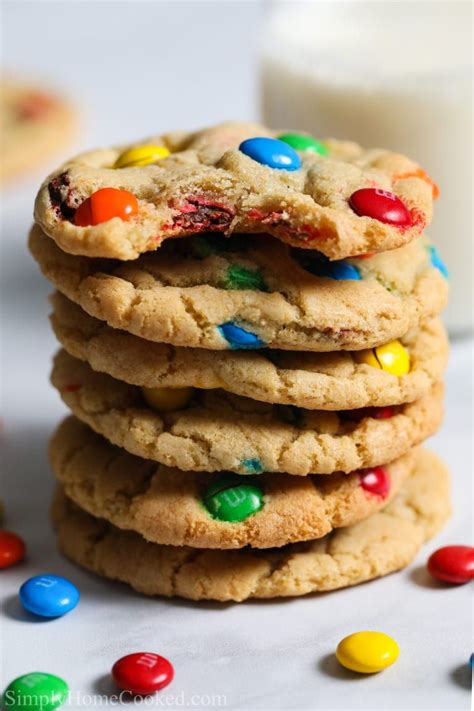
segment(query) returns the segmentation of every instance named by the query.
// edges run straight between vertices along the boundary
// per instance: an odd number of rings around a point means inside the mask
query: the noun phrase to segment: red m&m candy
[[[126,221],[138,213],[138,202],[135,196],[128,191],[114,188],[104,188],[95,192],[80,205],[77,209],[74,218],[74,223],[78,226],[88,226],[100,224],[116,217]]]
[[[112,675],[115,682],[119,688],[125,691],[129,691],[133,694],[144,695],[153,693],[165,687],[172,681],[174,674],[174,669],[170,662],[165,658],[157,654],[145,652],[141,652],[128,655],[121,658],[115,663],[112,669]]]
[[[363,489],[369,493],[379,496],[383,498],[387,497],[390,492],[390,478],[388,473],[382,466],[364,470],[359,472],[360,484]]]
[[[440,548],[433,553],[428,560],[427,567],[432,576],[441,581],[456,584],[461,584],[466,583],[474,578],[474,547],[459,545],[453,545]]]
[[[366,216],[388,224],[403,227],[411,225],[411,219],[409,211],[397,195],[391,192],[373,188],[366,188],[355,191],[349,198],[349,203],[354,212],[360,216]]]
[[[14,533],[3,530],[0,533],[0,569],[9,567],[22,560],[25,554],[25,545],[23,540]]]

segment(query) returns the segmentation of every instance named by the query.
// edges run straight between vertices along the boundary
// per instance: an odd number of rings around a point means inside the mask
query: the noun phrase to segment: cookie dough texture
[[[219,480],[220,475],[184,472],[167,468],[129,454],[112,445],[74,418],[68,418],[60,426],[50,442],[50,453],[52,468],[66,495],[83,509],[95,516],[104,518],[119,528],[136,531],[153,543],[223,549],[240,548],[248,545],[259,548],[279,547],[288,543],[315,539],[325,535],[335,528],[351,525],[369,516],[386,505],[389,499],[368,492],[362,488],[359,474],[335,474],[328,476],[293,477],[283,474],[261,474],[250,481],[264,493],[264,508],[240,522],[227,522],[213,519],[203,504],[204,495],[209,485]],[[390,499],[396,494],[407,477],[411,475],[417,458],[416,450],[412,450],[402,458],[384,467],[390,482]],[[250,483],[246,476],[240,483]]]
[[[56,154],[70,142],[75,131],[76,118],[72,109],[63,99],[53,95],[47,90],[16,79],[3,77],[0,83],[0,130],[2,139],[0,145],[0,182],[5,182],[32,169]]]
[[[73,158],[46,179],[37,197],[35,208],[35,220],[62,249],[73,254],[130,260],[147,251],[154,251],[166,238],[190,235],[206,231],[233,232],[267,232],[291,244],[317,250],[334,259],[398,247],[418,235],[431,220],[433,196],[432,185],[420,177],[419,166],[404,156],[379,149],[364,150],[355,144],[331,140],[326,142],[329,152],[327,157],[305,152],[302,156],[302,169],[293,172],[272,169],[253,160],[238,150],[241,141],[251,137],[276,135],[271,130],[256,124],[229,123],[192,133],[176,132],[153,137],[141,142],[167,146],[171,152],[170,157],[147,166],[118,169],[112,168],[121,152],[133,146],[96,150]],[[126,189],[134,194],[139,202],[139,215],[128,222],[115,218],[97,226],[77,227],[72,222],[76,207],[94,192],[103,187]],[[405,203],[411,215],[412,226],[401,228],[353,213],[348,201],[354,191],[368,187],[392,191]]]
[[[71,356],[88,362],[95,371],[102,372],[132,385],[147,387],[193,387],[207,389],[221,388],[230,393],[269,403],[289,405],[310,409],[333,410],[396,405],[412,401],[425,395],[442,376],[446,365],[448,346],[447,336],[441,322],[436,319],[423,323],[420,329],[401,340],[409,351],[411,364],[410,373],[400,377],[356,361],[352,352],[320,353],[258,350],[254,351],[210,351],[203,349],[178,347],[146,341],[124,331],[110,328],[106,323],[91,316],[57,291],[51,298],[52,308],[51,322],[58,340]]]
[[[30,248],[44,275],[62,293],[92,316],[106,322],[113,328],[124,330],[147,340],[187,347],[197,347],[215,350],[229,350],[230,346],[219,330],[220,325],[233,322],[255,334],[270,348],[320,352],[361,349],[380,345],[418,328],[423,321],[439,314],[447,300],[447,282],[437,269],[433,268],[424,241],[418,240],[398,250],[356,261],[363,278],[358,281],[329,279],[313,275],[301,261],[305,254],[301,249],[296,251],[267,236],[242,236],[235,250],[200,258],[192,254],[192,240],[175,240],[154,253],[125,264],[69,255],[63,252],[35,226],[30,234]],[[268,291],[230,288],[225,283],[229,268],[235,264],[260,274]]]
[[[94,371],[86,364],[60,350],[54,361],[52,381],[66,404],[78,418],[113,443],[136,455],[187,471],[215,471],[226,470],[247,475],[256,471],[279,472],[297,475],[328,474],[339,471],[348,472],[392,461],[436,431],[441,421],[443,388],[439,383],[424,397],[412,403],[401,406],[393,417],[386,419],[364,417],[358,421],[343,413],[302,410],[284,406],[274,406],[230,394],[222,390],[197,391],[188,408],[168,413],[158,413],[147,405],[140,389]]]
[[[351,586],[399,570],[411,562],[424,542],[435,534],[450,515],[449,477],[445,468],[435,455],[421,450],[413,475],[405,482],[397,497],[382,511],[353,526],[337,530],[317,541],[290,545],[278,550],[260,551],[248,549],[241,551],[198,550],[194,548],[165,546],[150,543],[134,532],[122,531],[74,506],[59,489],[52,508],[52,516],[57,532],[60,549],[71,559],[82,566],[104,577],[125,582],[139,592],[149,595],[175,596],[196,600],[241,601],[251,598],[268,598],[297,596]]]

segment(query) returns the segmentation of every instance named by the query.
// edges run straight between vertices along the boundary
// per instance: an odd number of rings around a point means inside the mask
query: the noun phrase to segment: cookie
[[[56,336],[68,353],[78,359],[87,361],[95,371],[106,373],[121,381],[148,388],[177,388],[190,387],[206,389],[219,388],[238,395],[270,403],[289,405],[310,409],[332,410],[392,406],[412,401],[423,396],[441,378],[446,365],[448,346],[446,333],[439,319],[423,323],[420,330],[401,339],[410,357],[410,371],[400,377],[361,361],[357,352],[319,353],[259,350],[255,351],[212,351],[194,348],[182,348],[151,342],[112,328],[91,316],[57,291],[51,298],[53,309],[51,321]]]
[[[330,266],[313,253],[289,247],[267,236],[238,236],[229,241],[219,236],[169,241],[159,250],[134,262],[120,263],[74,256],[64,253],[35,226],[30,237],[30,247],[44,274],[59,290],[88,313],[115,328],[125,330],[148,340],[181,346],[223,350],[270,348],[317,351],[355,350],[377,346],[404,335],[441,311],[447,299],[447,282],[439,269],[431,265],[431,250],[423,242],[418,241],[397,250],[347,264],[362,278],[330,278],[318,275]]]
[[[53,504],[52,515],[60,548],[65,555],[78,564],[104,577],[125,582],[140,593],[198,600],[241,601],[251,598],[268,598],[298,596],[346,587],[388,574],[407,566],[413,559],[423,543],[437,532],[450,515],[449,476],[444,466],[436,456],[422,449],[412,476],[405,482],[400,492],[386,508],[355,525],[338,530],[314,542],[291,544],[280,549],[260,551],[252,549],[234,551],[198,550],[188,547],[163,546],[147,542],[137,533],[120,530],[100,519],[95,518],[75,506],[59,491]]]
[[[35,220],[62,249],[73,254],[130,260],[144,252],[156,250],[165,239],[213,231],[229,234],[233,232],[268,233],[296,246],[317,250],[333,259],[396,248],[419,235],[432,218],[433,183],[418,165],[404,156],[379,149],[365,150],[355,144],[331,140],[319,143],[320,151],[306,150],[296,153],[288,143],[274,138],[278,134],[257,124],[227,123],[193,133],[170,133],[148,139],[138,144],[92,151],[73,158],[46,179],[38,194],[35,207]]]
[[[47,90],[13,79],[1,79],[0,126],[2,138],[0,156],[0,181],[3,182],[19,174],[26,172],[55,154],[69,142],[74,132],[75,116],[70,106],[61,98],[52,94]]]
[[[392,461],[436,431],[442,419],[442,384],[437,384],[427,395],[411,404],[402,405],[380,418],[364,411],[334,412],[304,410],[285,406],[275,406],[236,396],[221,390],[195,390],[188,402],[169,412],[158,412],[149,405],[141,389],[92,370],[88,364],[75,359],[61,350],[55,358],[52,379],[63,400],[76,416],[110,441],[135,455],[187,471],[231,471],[242,474],[254,474],[262,472],[279,472],[297,475],[328,474],[338,471],[348,472]]]
[[[338,473],[330,476],[293,477],[283,474],[263,474],[253,477],[244,477],[223,472],[217,474],[182,472],[133,456],[114,446],[72,417],[63,422],[51,440],[50,455],[53,470],[66,495],[79,506],[93,515],[107,520],[119,528],[134,530],[151,542],[163,544],[222,549],[239,548],[249,545],[257,548],[279,547],[288,543],[320,538],[336,528],[347,526],[366,518],[386,505],[413,470],[416,459],[416,449],[386,466],[347,474]]]

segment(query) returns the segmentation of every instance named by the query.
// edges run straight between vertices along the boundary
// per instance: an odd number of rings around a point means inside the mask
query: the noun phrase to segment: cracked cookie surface
[[[127,260],[136,258],[140,253],[156,250],[165,239],[213,230],[229,234],[233,232],[267,232],[291,244],[320,251],[333,259],[396,248],[420,234],[432,217],[433,183],[417,164],[404,156],[380,149],[365,150],[353,143],[330,140],[325,142],[326,156],[307,151],[301,154],[302,168],[292,171],[275,169],[254,160],[238,149],[242,141],[255,136],[271,137],[278,134],[258,124],[228,123],[193,133],[177,132],[151,137],[140,144],[164,147],[170,155],[151,164],[114,168],[124,151],[136,147],[131,145],[88,152],[71,159],[45,180],[36,199],[35,220],[62,249],[70,253]],[[77,226],[74,222],[77,207],[101,188],[114,188],[131,192],[138,201],[138,213],[126,221],[116,217],[100,224]],[[351,208],[351,195],[358,190],[367,188],[392,192],[403,204],[409,216],[408,222],[402,227],[358,214]]]
[[[241,474],[276,472],[299,475],[347,472],[378,465],[394,460],[437,430],[443,415],[443,386],[437,383],[427,395],[413,403],[399,406],[390,418],[382,419],[354,411],[342,412],[314,411],[259,402],[227,393],[221,390],[195,392],[187,407],[167,413],[154,411],[146,402],[141,389],[92,370],[88,364],[60,351],[55,358],[52,379],[63,400],[76,416],[110,441],[133,454],[187,471],[231,471]]]
[[[160,250],[129,263],[89,259],[64,253],[35,226],[30,235],[30,248],[43,273],[61,292],[91,315],[106,322],[113,328],[125,330],[147,340],[181,346],[218,350],[261,348],[323,352],[374,347],[403,336],[440,312],[447,299],[447,282],[438,269],[432,266],[428,245],[419,240],[394,251],[351,262],[360,273],[360,280],[327,278],[314,274],[321,266],[317,255],[288,247],[267,235],[237,236],[229,241],[219,236],[204,239],[204,249],[212,248],[218,253],[202,254],[203,238],[170,241]]]
[[[6,181],[33,168],[54,154],[71,139],[76,121],[72,110],[63,99],[53,95],[48,90],[11,78],[2,78],[0,90],[0,129],[2,138],[0,156],[0,182]]]
[[[289,543],[320,538],[334,529],[354,524],[387,505],[413,471],[418,451],[412,450],[401,458],[381,468],[346,474],[337,473],[330,476],[293,477],[283,474],[262,474],[253,478],[238,476],[230,478],[225,474],[191,473],[165,467],[129,454],[111,444],[71,416],[60,425],[50,443],[50,456],[53,470],[67,497],[92,515],[105,519],[121,529],[134,530],[153,543],[222,549],[241,548],[248,545],[258,548],[280,547]],[[261,507],[249,514],[247,510],[243,519],[225,520],[227,514],[236,512],[254,490],[262,496]],[[213,490],[224,495],[223,506],[228,506],[223,519],[218,509],[209,508],[207,492]],[[371,484],[377,479],[376,492]]]
[[[444,466],[434,454],[421,449],[413,474],[403,485],[399,493],[385,509],[352,526],[335,531],[317,541],[289,545],[277,550],[260,551],[248,549],[236,551],[201,550],[188,547],[164,546],[147,542],[137,533],[120,530],[107,523],[84,512],[67,499],[62,491],[58,490],[52,509],[52,518],[57,532],[59,547],[65,555],[78,564],[104,577],[124,582],[143,594],[181,597],[196,600],[240,601],[250,598],[268,598],[297,596],[347,587],[399,570],[411,562],[424,542],[435,534],[450,516],[449,476]]]
[[[397,376],[357,360],[352,352],[320,353],[259,350],[255,351],[212,351],[195,348],[183,348],[147,341],[126,332],[111,328],[105,323],[91,316],[57,291],[51,298],[53,309],[51,320],[54,332],[64,348],[74,357],[88,362],[95,371],[103,372],[129,384],[151,388],[171,388],[194,387],[205,389],[221,388],[229,392],[261,401],[312,409],[330,410],[391,406],[415,400],[428,392],[435,382],[440,380],[446,365],[448,346],[446,332],[438,319],[423,323],[419,331],[401,339],[410,356],[410,371],[406,375]]]

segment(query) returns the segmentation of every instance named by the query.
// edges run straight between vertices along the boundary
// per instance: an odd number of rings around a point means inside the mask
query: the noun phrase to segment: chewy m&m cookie
[[[292,352],[263,349],[247,350],[210,351],[202,348],[181,348],[148,341],[111,327],[88,314],[57,291],[51,298],[53,309],[51,321],[56,336],[71,356],[88,362],[94,370],[107,373],[118,380],[142,387],[152,392],[166,392],[166,405],[183,405],[192,388],[211,389],[219,388],[232,393],[268,403],[297,406],[301,408],[327,410],[391,407],[420,398],[441,378],[446,365],[448,347],[447,336],[438,318],[422,324],[420,330],[405,337],[400,342],[409,357],[410,366],[408,374],[398,376],[378,366],[367,365],[357,351],[330,353]]]
[[[56,96],[47,89],[12,78],[3,78],[0,84],[0,129],[2,137],[0,155],[0,182],[6,182],[14,177],[27,172],[36,166],[61,152],[70,141],[74,133],[76,121],[72,108],[61,98]]]
[[[396,250],[366,258],[331,262],[315,252],[290,247],[267,235],[236,235],[230,238],[207,234],[188,239],[170,240],[155,252],[126,263],[109,262],[66,254],[36,226],[30,234],[30,249],[45,275],[61,292],[91,315],[118,329],[125,330],[149,341],[214,350],[259,350],[263,348],[324,352],[373,348],[404,336],[441,311],[447,299],[447,280],[431,259],[431,254],[424,241],[418,240]]]
[[[397,460],[382,467],[345,474],[337,473],[327,476],[292,477],[285,474],[262,474],[249,477],[226,472],[206,473],[186,472],[158,465],[126,453],[111,444],[74,418],[68,418],[59,427],[50,444],[50,453],[53,470],[66,495],[80,507],[122,529],[132,530],[154,543],[203,548],[231,549],[244,547],[269,548],[322,537],[335,528],[351,525],[370,516],[385,506],[399,491],[404,481],[413,474],[418,455],[412,450]],[[128,494],[123,496],[125,484]]]
[[[96,150],[71,159],[46,179],[38,194],[35,207],[35,221],[65,251],[92,257],[134,259],[144,252],[155,251],[166,238],[213,232],[268,233],[292,245],[314,250],[337,260],[357,255],[396,248],[419,236],[431,220],[434,191],[433,182],[418,165],[408,158],[382,149],[364,149],[353,143],[322,139],[297,132],[276,132],[257,124],[227,123],[193,133],[177,132],[165,134],[122,147]]]
[[[149,543],[140,535],[132,531],[124,531],[85,512],[75,505],[59,490],[52,509],[60,550],[75,562],[104,577],[125,582],[139,592],[149,595],[176,596],[197,600],[242,601],[249,598],[267,598],[297,596],[351,586],[399,570],[411,562],[424,542],[435,534],[450,515],[449,477],[443,464],[431,453],[420,450],[412,474],[385,509],[354,525],[334,531],[318,540],[286,546],[281,550],[259,551],[251,549],[228,551],[169,546]]]
[[[231,394],[219,389],[209,391],[198,389],[178,409],[161,411],[153,407],[146,391],[94,370],[87,364],[60,350],[55,359],[51,380],[64,401],[76,416],[110,441],[136,455],[187,471],[230,471],[241,474],[258,474],[262,472],[280,472],[297,475],[328,474],[339,471],[348,472],[385,463],[398,457],[433,433],[439,426],[442,416],[443,387],[438,383],[423,397],[413,403],[400,406],[387,417],[377,417],[373,411],[330,412],[272,405]]]

